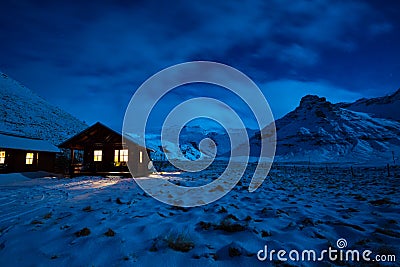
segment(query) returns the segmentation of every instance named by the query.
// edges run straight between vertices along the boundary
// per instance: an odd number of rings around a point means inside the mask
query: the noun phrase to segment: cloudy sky
[[[400,87],[400,5],[398,1],[293,1],[287,0],[221,1],[49,1],[6,0],[1,2],[0,15],[0,70],[24,84],[52,103],[66,110],[89,124],[100,121],[116,129],[121,128],[125,110],[133,93],[149,77],[166,67],[179,63],[196,60],[209,60],[227,64],[240,70],[256,82],[266,97],[276,118],[283,116],[297,105],[301,97],[307,94],[317,94],[326,97],[333,102],[355,100],[361,97],[369,97],[389,94]],[[184,97],[210,95],[208,91],[194,87],[174,94],[164,100],[169,102],[162,109],[173,106]],[[230,98],[225,91],[212,90],[211,96],[222,100]],[[246,116],[246,109],[241,109],[242,115]]]

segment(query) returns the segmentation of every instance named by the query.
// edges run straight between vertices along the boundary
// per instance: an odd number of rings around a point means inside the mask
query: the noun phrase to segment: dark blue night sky
[[[126,107],[136,88],[154,73],[174,64],[195,60],[211,60],[231,65],[251,77],[263,91],[277,119],[294,108],[304,94],[318,94],[333,102],[352,101],[362,97],[369,97],[389,94],[400,87],[400,5],[398,1],[245,1],[133,1],[22,1],[2,1],[0,9],[0,70],[26,85],[52,103],[66,110],[89,124],[100,121],[120,130]],[[193,88],[188,91],[176,91],[174,95],[178,101],[181,95],[202,95]],[[214,90],[214,97],[224,98],[227,92]]]

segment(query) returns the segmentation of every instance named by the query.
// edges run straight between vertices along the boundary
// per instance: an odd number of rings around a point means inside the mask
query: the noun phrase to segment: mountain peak
[[[300,108],[305,108],[309,109],[313,107],[314,106],[318,105],[318,106],[322,104],[323,105],[332,105],[331,103],[327,101],[325,97],[320,97],[316,95],[307,95],[303,97],[300,102]]]
[[[391,155],[391,151],[400,151],[399,141],[400,143],[400,123],[380,118],[374,118],[365,113],[355,112],[336,104],[327,101],[326,98],[313,95],[307,95],[302,98],[299,106],[294,110],[275,122],[276,129],[276,133],[278,140],[276,151],[276,159],[284,161],[303,161],[310,160],[318,162],[373,162],[390,160]],[[253,147],[256,147],[259,136],[255,135],[252,140]],[[381,101],[382,105],[393,105],[387,101]],[[393,108],[389,114],[396,113]]]
[[[316,95],[307,95],[302,97],[300,102],[300,106],[309,105],[313,105],[315,104],[328,102],[325,97],[320,97]]]

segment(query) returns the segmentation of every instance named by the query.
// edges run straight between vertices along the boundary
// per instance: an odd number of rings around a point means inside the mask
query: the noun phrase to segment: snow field
[[[235,188],[221,199],[208,205],[192,208],[180,208],[161,203],[148,196],[138,187],[133,179],[82,177],[70,179],[37,179],[0,187],[0,261],[2,266],[52,265],[63,266],[152,266],[156,265],[169,266],[265,266],[267,262],[259,262],[255,254],[266,245],[271,249],[310,249],[321,250],[336,246],[336,242],[340,237],[347,240],[349,249],[371,250],[375,253],[399,255],[400,221],[399,199],[400,169],[393,169],[391,177],[387,177],[385,168],[355,167],[352,174],[349,168],[317,166],[308,167],[283,165],[274,167],[261,187],[253,193],[247,192],[251,176],[251,166]],[[184,185],[204,184],[203,179],[212,180],[221,170],[215,169],[203,174],[179,172],[163,174],[152,178],[162,177]],[[335,266],[342,263],[328,263]],[[306,262],[303,266],[314,265]]]

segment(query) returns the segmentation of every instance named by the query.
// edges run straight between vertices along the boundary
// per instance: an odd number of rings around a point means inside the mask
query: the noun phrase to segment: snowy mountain
[[[275,122],[276,126],[278,143],[275,159],[279,161],[302,161],[323,162],[350,162],[365,163],[372,162],[376,163],[380,161],[385,162],[392,162],[393,155],[399,155],[400,151],[400,124],[399,122],[381,118],[374,118],[365,113],[357,112],[345,109],[338,105],[332,104],[325,99],[317,96],[308,95],[302,98],[299,106],[293,111]],[[258,134],[251,139],[252,151],[257,150],[257,146],[259,142],[260,135]],[[261,139],[268,129],[263,129]]]
[[[33,137],[43,139],[57,145],[66,139],[67,137],[77,133],[87,127],[87,125],[66,112],[50,104],[26,87],[18,82],[9,77],[0,71],[0,131],[13,132],[29,137]]]
[[[398,112],[400,109],[400,89],[390,95],[386,96],[368,99],[364,98],[357,101],[353,103],[340,103],[338,104],[340,107],[355,111],[367,113],[374,117],[390,119],[400,121],[400,113]]]
[[[152,158],[156,160],[166,160],[164,150],[168,151],[172,159],[180,159],[178,151],[182,152],[183,156],[190,160],[194,160],[213,155],[213,150],[217,149],[217,157],[224,157],[225,160],[227,154],[230,153],[231,148],[230,144],[230,140],[227,133],[223,128],[208,124],[202,124],[196,123],[190,123],[182,128],[179,137],[180,144],[178,146],[173,142],[165,142],[164,148],[161,143],[161,132],[153,130],[152,133],[146,133],[146,146],[154,150]],[[201,150],[199,147],[200,141],[206,138],[213,140],[216,146],[204,147]],[[246,129],[249,137],[255,134],[256,130]],[[234,135],[240,133],[240,130],[231,129]],[[129,134],[134,140],[138,138],[138,136],[134,134]],[[173,131],[175,129],[166,129],[167,136],[169,131]]]
[[[332,104],[322,97],[309,95],[302,98],[299,106],[294,110],[275,122],[278,140],[275,160],[289,162],[341,162],[365,164],[372,163],[391,163],[394,157],[400,156],[400,122],[395,120],[400,119],[396,107],[400,105],[400,90],[392,95],[373,99],[362,99],[350,104],[346,103]],[[226,132],[215,127],[210,127],[197,124],[184,126],[180,134],[180,146],[176,145],[172,142],[167,142],[164,148],[171,153],[173,158],[178,158],[178,152],[179,148],[185,157],[192,160],[211,155],[212,148],[208,151],[200,151],[198,144],[203,138],[210,138],[216,143],[219,156],[223,159],[229,158],[231,147]],[[268,126],[261,131],[247,130],[250,137],[250,160],[258,158],[260,149],[261,138],[266,138],[270,130]],[[149,134],[146,141],[148,146],[155,150],[155,159],[165,159],[160,140],[160,134]],[[369,113],[359,112],[358,109]],[[239,150],[240,146],[232,149]]]
[[[151,156],[154,161],[166,161],[167,159],[165,153],[166,151],[172,159],[181,159],[178,152],[181,151],[184,156],[185,157],[190,160],[194,160],[199,159],[202,155],[197,146],[198,145],[191,141],[189,141],[193,139],[188,137],[187,141],[182,141],[181,145],[177,145],[173,142],[165,142],[163,147],[161,140],[161,133],[146,133],[146,147],[152,150]],[[139,140],[143,138],[133,133],[127,133],[127,136],[134,141]]]

